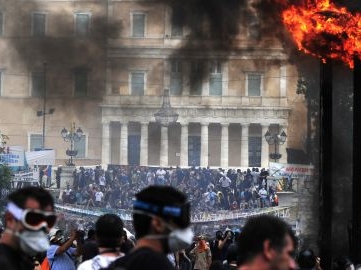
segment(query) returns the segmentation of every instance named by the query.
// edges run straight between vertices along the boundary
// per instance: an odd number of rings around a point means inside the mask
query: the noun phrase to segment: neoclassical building
[[[303,149],[306,131],[306,115],[304,99],[295,93],[298,76],[296,67],[290,63],[280,41],[270,33],[262,33],[254,24],[257,13],[250,17],[247,5],[240,7],[239,30],[226,47],[223,42],[206,35],[195,35],[195,31],[189,23],[178,19],[177,10],[161,1],[114,0],[92,1],[35,1],[0,1],[0,57],[1,91],[0,104],[2,111],[0,118],[0,130],[10,137],[9,145],[22,145],[26,151],[43,147],[56,149],[56,164],[63,164],[67,157],[64,151],[70,146],[60,137],[60,130],[73,122],[84,131],[82,140],[74,144],[79,153],[75,160],[77,165],[114,164],[134,164],[156,166],[185,166],[194,165],[218,167],[267,167],[270,153],[277,151],[282,154],[280,162],[287,162],[287,148]],[[169,89],[171,105],[179,115],[177,123],[165,127],[156,122],[154,115],[161,106],[164,89]],[[279,146],[269,145],[263,136],[268,130],[277,134],[284,130],[288,137],[285,144]],[[200,22],[197,29],[207,29],[207,23]],[[53,114],[38,116],[45,109],[46,114],[51,109],[55,109]]]

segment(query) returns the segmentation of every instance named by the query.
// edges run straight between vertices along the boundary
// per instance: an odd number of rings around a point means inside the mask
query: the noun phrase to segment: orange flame
[[[350,13],[345,7],[338,7],[329,0],[319,0],[312,3],[308,0],[301,6],[291,5],[282,12],[282,19],[287,29],[300,50],[304,52],[320,58],[324,63],[328,59],[338,59],[344,62],[353,68],[353,56],[360,57],[361,53],[361,13]]]

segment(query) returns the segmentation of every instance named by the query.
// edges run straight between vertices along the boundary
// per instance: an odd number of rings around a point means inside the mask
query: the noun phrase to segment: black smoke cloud
[[[29,24],[27,31],[24,36],[18,37],[16,33],[10,33],[9,40],[12,49],[16,51],[19,60],[24,67],[29,70],[34,69],[34,63],[46,63],[49,69],[58,65],[66,66],[71,60],[83,58],[79,64],[83,67],[94,65],[99,57],[95,54],[100,51],[105,55],[107,37],[113,38],[121,36],[122,27],[121,20],[115,20],[110,23],[104,12],[102,16],[96,13],[90,15],[90,32],[88,36],[84,38],[75,38],[74,30],[73,13],[60,9],[53,11],[47,13],[47,21],[52,27],[46,27],[47,31],[44,37],[33,37],[29,38],[26,36],[31,36],[31,24]],[[31,13],[44,10],[47,6],[47,2],[27,0],[23,8],[20,5],[17,10],[24,20],[31,22]],[[92,3],[93,10],[107,9],[105,1],[97,3]],[[84,5],[79,5],[78,9],[87,12],[87,7],[85,3]],[[13,5],[19,4],[23,1],[14,1]]]

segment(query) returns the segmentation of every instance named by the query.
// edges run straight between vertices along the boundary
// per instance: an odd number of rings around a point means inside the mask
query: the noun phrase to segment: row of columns
[[[220,166],[224,168],[228,168],[229,146],[229,123],[221,123],[222,128],[221,137],[221,162]],[[141,122],[140,157],[140,166],[148,166],[148,122]],[[208,129],[209,123],[201,123],[201,150],[200,167],[208,167],[208,152],[209,134]],[[181,123],[180,161],[180,166],[188,167],[188,123]],[[249,143],[249,124],[242,124],[241,139],[241,167],[248,167]],[[102,140],[102,164],[110,164],[110,123],[108,122],[103,123]],[[128,124],[122,122],[120,134],[120,164],[128,164]],[[168,128],[163,126],[161,127],[160,162],[160,166],[168,167]],[[262,142],[261,155],[262,167],[267,167],[269,159],[269,146],[263,136],[267,131],[269,127],[268,123],[267,125],[262,125]],[[279,152],[284,159],[286,156],[286,147],[280,147]]]

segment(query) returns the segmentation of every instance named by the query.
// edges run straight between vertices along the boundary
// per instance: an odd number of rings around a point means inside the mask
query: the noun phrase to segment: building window
[[[32,16],[32,35],[36,37],[44,37],[45,35],[45,28],[46,18],[46,14],[42,13],[33,13]]]
[[[247,19],[248,21],[248,37],[253,40],[260,40],[261,36],[261,25],[256,15],[250,14]]]
[[[2,12],[0,12],[0,36],[3,36],[4,34],[4,13]]]
[[[41,149],[42,149],[42,135],[40,134],[30,134],[30,141],[29,150],[31,151],[35,151]]]
[[[75,25],[75,35],[79,37],[87,37],[89,34],[90,14],[84,13],[78,13],[76,14]]]
[[[31,96],[34,97],[43,97],[45,93],[46,82],[45,73],[46,72],[32,72],[32,81]]]
[[[87,96],[87,70],[83,69],[79,69],[75,71],[74,78],[74,96],[77,97],[82,97]]]
[[[202,93],[202,66],[201,62],[197,61],[193,61],[192,63],[191,61],[190,74],[190,95],[201,95]]]
[[[85,158],[86,156],[86,135],[83,135],[81,139],[79,141],[75,141],[74,144],[74,148],[77,152],[78,151],[76,156],[73,158]]]
[[[172,61],[171,64],[171,69],[170,88],[170,94],[173,95],[182,95],[183,78],[182,67],[182,62],[180,61]]]
[[[132,36],[135,37],[144,37],[145,35],[145,14],[133,14],[132,17]]]
[[[174,37],[182,37],[183,35],[183,26],[184,12],[180,9],[175,9],[174,7],[171,20],[171,36]]]
[[[262,137],[249,137],[249,167],[261,167],[261,157],[262,141]]]
[[[212,95],[222,95],[222,66],[220,62],[219,61],[215,61],[210,63],[210,73],[209,90],[209,94]]]
[[[262,79],[262,75],[260,74],[247,74],[247,78],[246,83],[247,81],[247,86],[248,96],[261,96]]]
[[[144,95],[145,77],[145,73],[143,72],[132,72],[131,75],[131,95],[140,95],[138,96]]]

